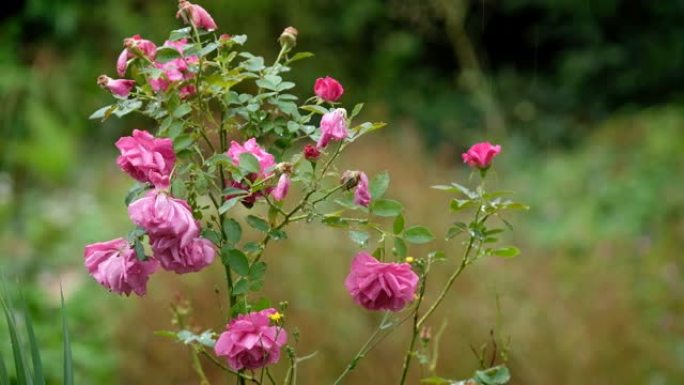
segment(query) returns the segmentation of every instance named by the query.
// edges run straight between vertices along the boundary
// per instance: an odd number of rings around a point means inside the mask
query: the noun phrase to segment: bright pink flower
[[[168,193],[158,190],[152,190],[145,196],[131,203],[128,208],[129,217],[135,225],[143,227],[152,240],[159,239],[173,240],[182,248],[191,244],[195,238],[199,237],[200,229],[198,222],[194,218],[190,206],[184,200],[171,197]]]
[[[318,149],[326,147],[331,140],[336,141],[341,141],[348,137],[347,123],[346,119],[347,115],[346,110],[341,107],[323,115],[320,124],[321,135],[317,144]]]
[[[166,236],[158,236],[150,235],[150,242],[155,258],[158,259],[163,269],[180,274],[199,271],[213,262],[216,252],[213,243],[207,239],[199,237],[192,239],[190,243],[184,246],[180,245],[179,238]]]
[[[132,292],[140,296],[146,294],[146,285],[149,277],[159,266],[157,261],[150,259],[143,261],[138,260],[134,251],[125,239],[119,238],[106,242],[85,245],[84,254],[85,265],[92,277],[102,286],[115,293],[128,295]]]
[[[135,35],[131,37],[124,39],[124,49],[119,56],[117,60],[117,73],[121,76],[125,76],[128,64],[128,60],[140,55],[144,56],[150,60],[154,60],[156,56],[156,46],[152,41],[144,39],[139,35]]]
[[[217,26],[210,14],[202,7],[196,4],[191,3],[186,0],[179,0],[179,10],[177,14],[177,18],[182,18],[185,22],[193,25],[198,28],[210,31],[217,29]]]
[[[277,313],[276,309],[270,308],[258,312],[254,312],[239,316],[234,319],[226,326],[226,330],[219,337],[215,346],[215,352],[217,356],[226,357],[228,364],[233,370],[256,369],[279,362],[281,348],[287,343],[287,333],[283,328],[271,324],[270,315]]]
[[[359,172],[359,176],[358,183],[354,195],[354,203],[363,206],[368,207],[371,200],[371,195],[369,189],[369,181],[367,175],[363,172]]]
[[[168,138],[156,138],[147,131],[134,129],[132,135],[120,138],[116,143],[116,147],[120,150],[121,154],[117,159],[117,163],[122,170],[138,181],[145,183],[149,182],[159,188],[163,188],[168,187],[170,175],[174,165],[176,157],[174,152],[172,140]]]
[[[472,167],[476,167],[481,169],[485,169],[489,168],[494,157],[501,152],[501,145],[493,145],[488,142],[482,142],[473,145],[467,152],[462,154],[463,161]]]
[[[401,310],[414,299],[415,293],[419,279],[416,273],[412,271],[410,263],[384,263],[377,260],[365,251],[361,251],[355,257],[352,263],[351,270],[345,281],[345,287],[356,303],[370,310],[388,310],[396,312]]]
[[[127,97],[135,86],[135,81],[127,79],[113,79],[105,75],[100,75],[97,80],[98,85],[108,90],[113,94],[122,97]]]
[[[241,145],[241,144],[235,141],[231,141],[231,145],[227,152],[227,154],[231,159],[234,165],[238,167],[240,160],[240,155],[247,153],[252,154],[258,161],[260,166],[259,177],[266,177],[272,175],[272,169],[275,164],[275,160],[274,156],[264,150],[257,142],[255,138],[251,138]]]
[[[303,152],[306,159],[310,161],[317,161],[321,154],[319,150],[314,146],[310,144],[307,144],[304,148]]]
[[[290,187],[291,181],[287,173],[283,173],[280,177],[278,182],[275,188],[271,193],[271,194],[276,201],[280,201],[284,199],[288,192]]]
[[[340,83],[335,79],[331,77],[327,76],[324,78],[318,78],[315,82],[314,87],[314,91],[317,96],[323,100],[329,102],[335,102],[339,100],[344,93],[344,89]]]

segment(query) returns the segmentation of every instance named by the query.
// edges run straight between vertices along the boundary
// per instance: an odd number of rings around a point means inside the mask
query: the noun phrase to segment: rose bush
[[[339,171],[337,161],[347,148],[366,135],[384,127],[385,123],[355,122],[364,105],[358,104],[349,110],[337,105],[345,90],[340,82],[328,76],[316,79],[309,97],[302,101],[292,91],[296,85],[285,78],[296,62],[313,55],[306,52],[295,53],[298,31],[288,26],[279,38],[280,50],[272,64],[242,49],[247,39],[244,35],[217,35],[215,21],[203,6],[180,0],[177,17],[189,26],[172,31],[162,46],[136,35],[124,40],[124,48],[114,66],[117,74],[130,80],[99,76],[98,83],[116,96],[115,102],[96,111],[91,118],[103,120],[136,112],[150,118],[156,133],[137,129],[117,141],[119,167],[136,181],[125,199],[133,229],[126,238],[85,246],[84,259],[88,271],[98,283],[114,293],[144,295],[148,289],[148,279],[159,268],[181,274],[200,271],[214,262],[222,264],[226,274],[226,328],[219,334],[209,330],[199,335],[176,322],[183,330],[164,333],[190,346],[196,372],[205,384],[202,356],[243,383],[276,383],[268,369],[286,353],[289,366],[283,385],[296,383],[295,366],[301,360],[288,337],[286,301],[275,307],[266,299],[256,299],[268,274],[268,246],[273,242],[287,240],[290,223],[301,222],[341,229],[362,249],[353,258],[329,249],[330,257],[354,259],[344,285],[353,301],[368,310],[383,312],[381,323],[334,383],[339,385],[380,340],[410,320],[411,335],[398,383],[404,384],[414,356],[425,365],[425,345],[430,334],[426,324],[465,268],[485,256],[515,257],[517,248],[495,246],[509,222],[504,217],[507,211],[526,207],[506,198],[504,193],[486,191],[485,177],[501,147],[485,143],[476,144],[461,156],[464,162],[479,172],[479,183],[473,188],[456,183],[432,187],[453,195],[447,206],[454,212],[472,211],[470,222],[455,221],[444,233],[446,241],[460,237],[463,248],[460,261],[435,295],[428,295],[426,280],[434,267],[449,268],[448,262],[454,260],[454,249],[423,252],[413,246],[429,244],[435,239],[434,232],[424,225],[406,226],[403,203],[385,197],[391,180],[387,172],[370,177],[362,170]],[[486,385],[507,383],[506,349],[502,349],[469,380]],[[441,384],[453,383],[435,375],[433,366],[426,381]]]

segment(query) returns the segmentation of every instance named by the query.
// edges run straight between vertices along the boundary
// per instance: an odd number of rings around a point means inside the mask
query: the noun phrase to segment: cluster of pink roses
[[[98,84],[115,95],[124,98],[128,96],[135,86],[135,81],[130,79],[124,79],[131,60],[141,58],[152,64],[154,68],[160,70],[161,75],[157,77],[151,77],[146,80],[154,92],[166,91],[171,84],[179,85],[179,95],[183,98],[193,95],[196,91],[195,86],[188,81],[194,77],[194,73],[190,70],[190,66],[198,63],[198,57],[193,55],[185,57],[184,51],[188,44],[186,39],[181,39],[177,41],[166,41],[162,46],[177,50],[180,57],[164,62],[156,61],[157,47],[154,42],[144,39],[139,35],[135,35],[129,38],[124,39],[124,48],[117,60],[116,67],[120,79],[114,79],[102,74],[98,79]],[[208,12],[200,6],[184,0],[179,0],[179,10],[176,16],[196,28],[211,31],[217,28],[216,24]]]
[[[139,295],[145,294],[148,278],[160,266],[166,270],[182,273],[198,271],[207,266],[213,261],[215,254],[214,245],[208,240],[200,236],[200,226],[198,221],[194,219],[190,206],[184,200],[173,198],[167,190],[175,161],[172,140],[165,138],[156,138],[146,131],[134,130],[132,136],[120,138],[116,144],[121,154],[117,159],[117,163],[122,170],[140,182],[151,184],[154,188],[143,197],[131,203],[127,210],[133,223],[145,230],[148,235],[153,255],[144,261],[137,258],[137,254],[126,240],[120,238],[107,242],[91,244],[85,247],[84,256],[86,266],[91,275],[103,286],[116,293],[129,295],[132,291]]]

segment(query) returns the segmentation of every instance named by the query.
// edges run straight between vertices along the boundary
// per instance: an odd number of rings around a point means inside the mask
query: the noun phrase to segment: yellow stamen
[[[413,257],[409,256],[405,258],[405,262],[408,263],[412,263],[416,260]]]

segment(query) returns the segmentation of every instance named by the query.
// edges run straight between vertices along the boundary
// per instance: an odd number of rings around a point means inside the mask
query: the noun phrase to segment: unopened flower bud
[[[423,343],[428,343],[431,339],[431,328],[428,326],[426,326],[421,329],[419,337]]]
[[[308,144],[304,147],[304,148],[303,152],[306,159],[313,162],[317,161],[320,156],[320,152],[314,145]]]
[[[358,185],[360,178],[360,172],[356,171],[346,170],[342,175],[340,180],[340,184],[344,185],[344,190],[350,190],[354,188]]]
[[[292,173],[293,167],[292,163],[286,162],[281,162],[276,165],[275,168],[276,171],[282,174],[288,174]]]
[[[278,39],[281,46],[285,48],[290,49],[296,46],[298,31],[295,27],[290,26],[285,28]]]

